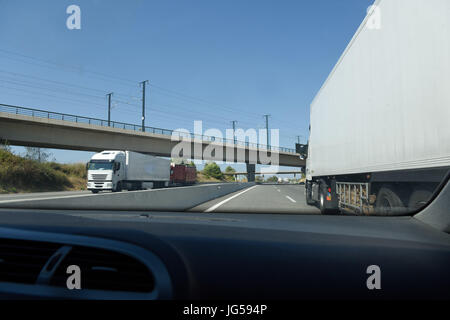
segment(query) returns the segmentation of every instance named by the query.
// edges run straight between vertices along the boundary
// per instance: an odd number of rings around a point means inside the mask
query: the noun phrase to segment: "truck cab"
[[[126,159],[125,152],[121,151],[103,151],[103,152],[95,154],[87,164],[87,174],[88,180],[87,185],[87,189],[95,193],[106,190],[117,191],[122,191],[122,182],[125,178],[125,163]]]

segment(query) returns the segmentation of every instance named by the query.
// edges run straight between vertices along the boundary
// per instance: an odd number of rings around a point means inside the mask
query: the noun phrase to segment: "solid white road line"
[[[91,196],[99,197],[109,195],[118,195],[126,193],[137,193],[153,191],[162,191],[171,190],[170,188],[164,189],[151,189],[145,190],[129,191],[125,191],[117,193],[109,193],[111,192],[95,194],[86,193],[71,195],[51,196],[47,197],[25,198],[2,200],[0,200],[0,204],[12,203],[25,202],[45,200],[51,200],[66,199],[84,197],[93,197]],[[204,186],[218,185],[219,186],[223,184],[219,183],[215,183],[213,184],[201,184],[193,186],[179,187],[177,188],[191,188],[193,187],[200,188]]]
[[[62,196],[46,197],[30,198],[24,199],[4,200],[0,201],[0,204],[9,203],[25,202],[43,200],[53,200],[71,198],[75,198],[84,197],[97,196],[93,194],[82,194],[80,195],[74,195]]]
[[[249,188],[243,191],[228,198],[216,204],[204,211],[205,212],[210,212],[216,209],[222,205],[233,199],[246,192],[252,189],[257,187],[256,185],[254,186]]]
[[[290,197],[288,196],[286,196],[287,199],[294,203],[296,203],[296,201]]]

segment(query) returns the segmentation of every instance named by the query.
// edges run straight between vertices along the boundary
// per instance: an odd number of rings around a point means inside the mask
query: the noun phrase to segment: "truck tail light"
[[[326,198],[327,201],[331,201],[331,189],[330,186],[327,190],[328,192]]]

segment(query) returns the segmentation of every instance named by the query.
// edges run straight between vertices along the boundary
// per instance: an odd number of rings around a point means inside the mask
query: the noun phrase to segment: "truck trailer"
[[[171,186],[172,185],[180,185],[182,186],[195,184],[197,175],[196,174],[196,169],[194,166],[190,166],[185,164],[171,164],[170,179]]]
[[[196,183],[196,167],[183,164],[172,164],[170,160],[157,157],[129,151],[104,151],[94,155],[87,164],[88,178],[87,189],[95,193],[101,191],[110,190],[116,192],[123,190],[137,190],[166,187],[191,185]]]
[[[362,214],[396,215],[416,210],[426,204],[450,170],[450,1],[446,0],[378,0],[369,12],[310,106],[310,127],[306,165],[306,202],[311,205],[318,205],[323,213],[348,212]]]
[[[104,190],[118,191],[125,190],[139,190],[149,188],[169,187],[170,175],[170,160],[157,157],[129,151],[104,151],[94,155],[87,165],[88,173],[88,178],[87,189],[95,193]]]

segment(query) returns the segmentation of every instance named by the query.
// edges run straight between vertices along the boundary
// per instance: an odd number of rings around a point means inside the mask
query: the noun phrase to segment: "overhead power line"
[[[114,81],[130,88],[136,88],[136,81],[106,73],[91,70],[81,66],[75,66],[59,63],[45,59],[38,58],[33,56],[11,51],[10,50],[0,49],[0,53],[7,56],[6,58],[42,67],[52,68],[57,70],[72,71],[89,75],[109,82]],[[216,109],[220,109],[229,112],[238,113],[242,117],[254,120],[261,115],[253,112],[247,112],[242,108],[238,109],[205,99],[166,88],[153,82],[148,84],[154,89],[161,94],[175,98],[188,103],[196,103],[208,106],[212,106]],[[78,85],[32,76],[22,74],[15,72],[0,70],[2,72],[17,76],[25,77],[65,86],[102,93],[102,97],[95,96],[96,99],[103,99],[106,91],[94,88],[90,88]],[[132,99],[113,99],[118,103],[133,106],[138,106],[131,101],[134,100],[137,102],[140,99],[135,96],[117,92],[116,97],[127,97]],[[286,123],[290,123],[295,131],[298,131],[298,125],[283,119],[283,129],[287,128]],[[37,88],[36,85],[27,82],[28,86]],[[64,90],[66,94],[75,93],[72,91]],[[78,95],[89,96],[87,93],[77,93]],[[55,92],[55,89],[43,88],[43,89]],[[281,120],[273,119],[273,121],[281,123]],[[57,93],[61,93],[60,88]],[[90,95],[92,99],[95,95]],[[227,121],[230,120],[228,116]]]
[[[36,79],[36,80],[48,82],[60,85],[77,88],[85,90],[93,91],[104,94],[106,90],[97,89],[95,88],[82,86],[65,82],[47,79],[30,75],[14,72],[3,70],[0,69],[0,73],[10,74],[11,75],[21,77],[28,79]],[[125,97],[135,98],[134,96],[123,93],[118,92],[117,94],[121,96],[127,96]]]
[[[112,80],[117,80],[122,82],[126,82],[131,85],[137,83],[132,80],[119,77],[113,75],[90,70],[84,67],[76,67],[65,64],[56,63],[52,61],[38,58],[23,54],[7,50],[0,49],[0,51],[9,55],[14,55],[18,56],[35,61],[41,62],[61,68],[68,69],[73,71],[87,73],[101,77],[105,80],[111,81]],[[217,103],[209,101],[205,99],[196,97],[170,89],[165,88],[152,82],[148,85],[158,90],[164,91],[167,93],[178,96],[180,98],[188,99],[192,101],[196,101],[201,103],[220,108],[233,112],[238,112],[242,115],[246,114],[256,118],[260,114],[247,112],[243,109],[233,108]],[[44,65],[40,66],[48,67]]]
[[[71,70],[79,72],[88,73],[102,77],[108,79],[116,79],[114,80],[125,82],[131,85],[136,83],[133,80],[127,79],[109,74],[99,72],[95,71],[89,70],[83,67],[75,67],[70,65],[58,63],[56,63],[53,61],[43,59],[34,57],[27,55],[11,51],[2,49],[0,49],[0,52],[2,52],[9,55],[14,55],[29,59],[36,61],[43,62],[50,65],[56,66],[60,68],[70,69]]]

